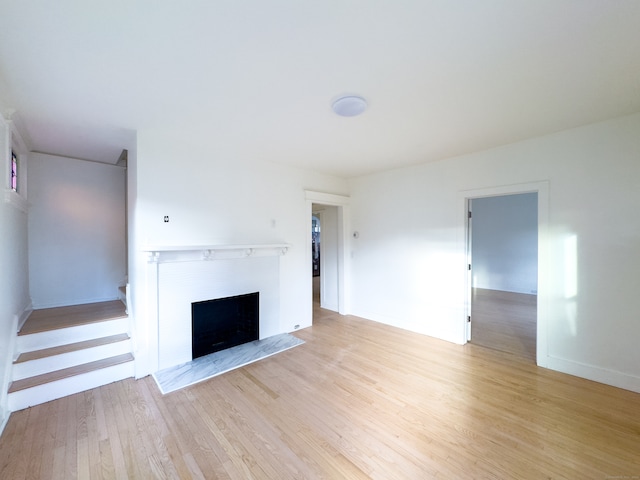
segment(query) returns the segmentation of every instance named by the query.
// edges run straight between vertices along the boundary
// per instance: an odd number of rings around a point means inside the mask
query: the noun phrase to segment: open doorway
[[[313,292],[313,298],[314,310],[320,306],[320,276],[321,272],[320,268],[321,244],[321,225],[320,218],[314,213],[312,216],[312,262]]]
[[[468,246],[471,259],[470,280],[471,321],[467,340],[475,344],[512,354],[536,363],[537,323],[538,245],[538,192],[517,194],[489,196],[469,199],[468,204],[469,209]]]
[[[308,231],[307,240],[307,264],[309,268],[309,311],[310,317],[313,323],[315,311],[313,299],[313,270],[312,219],[315,214],[320,220],[321,239],[320,251],[319,300],[323,307],[323,311],[331,313],[347,314],[349,310],[348,299],[349,295],[348,286],[349,258],[347,254],[349,240],[348,236],[350,215],[349,208],[350,198],[345,196],[313,191],[305,190],[305,198],[307,206]]]
[[[312,207],[312,261],[313,293],[314,303],[317,302],[321,308],[335,312],[339,311],[339,270],[338,266],[340,245],[338,206],[318,204],[314,203]]]

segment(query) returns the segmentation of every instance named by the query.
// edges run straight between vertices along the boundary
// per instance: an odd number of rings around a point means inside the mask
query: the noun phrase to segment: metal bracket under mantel
[[[159,263],[202,260],[207,261],[218,259],[229,259],[282,255],[286,254],[291,245],[287,244],[233,244],[231,245],[180,246],[148,246],[143,249],[148,254],[148,263]]]

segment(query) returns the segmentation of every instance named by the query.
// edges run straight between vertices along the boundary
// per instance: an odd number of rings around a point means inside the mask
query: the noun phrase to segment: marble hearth
[[[213,377],[301,345],[304,341],[287,333],[277,335],[251,342],[221,351],[178,365],[161,370],[152,375],[160,390],[164,394],[207,380]]]

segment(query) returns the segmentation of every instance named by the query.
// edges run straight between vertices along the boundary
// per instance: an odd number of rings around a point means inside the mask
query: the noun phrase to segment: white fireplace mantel
[[[154,245],[145,247],[144,250],[148,255],[148,261],[151,263],[159,263],[183,261],[208,260],[242,258],[253,256],[265,256],[282,255],[286,254],[291,245],[287,244],[219,244],[217,245],[202,245],[164,246]]]
[[[146,274],[146,300],[149,323],[148,337],[152,372],[192,360],[192,303],[255,292],[260,292],[260,321],[259,334],[262,339],[282,332],[280,324],[280,257],[286,253],[291,245],[283,244],[238,244],[230,245],[168,246],[150,245],[143,248],[148,254]]]

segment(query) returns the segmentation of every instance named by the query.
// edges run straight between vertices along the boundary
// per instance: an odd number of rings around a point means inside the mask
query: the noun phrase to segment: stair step
[[[112,366],[65,378],[52,382],[13,392],[7,395],[8,410],[13,412],[60,398],[75,394],[135,376],[135,361],[127,361]]]
[[[12,375],[12,380],[15,381],[32,377],[54,371],[68,368],[106,358],[112,357],[131,352],[132,348],[131,340],[127,334],[122,332],[116,332],[112,334],[106,333],[105,337],[95,337],[72,343],[66,343],[46,348],[33,349],[33,351],[23,352],[13,364]]]
[[[134,361],[132,353],[128,353],[108,358],[48,373],[12,382],[9,387],[9,393],[12,393],[53,382],[67,378],[102,369],[123,363]]]
[[[93,339],[119,334],[127,333],[129,328],[129,319],[125,317],[117,319],[104,321],[65,328],[18,336],[16,339],[16,352],[24,353],[56,347],[79,342],[89,341]]]
[[[125,307],[120,300],[112,301],[34,310],[28,318],[18,334],[20,336],[56,330],[80,325],[84,325],[122,318],[127,318]]]
[[[21,353],[14,363],[15,364],[72,352],[128,340],[129,336],[125,333],[114,335],[59,346],[28,352]]]
[[[129,332],[130,325],[125,306],[121,300],[35,310],[29,317],[16,337],[15,350],[19,355],[13,363],[12,374],[13,381],[9,386],[7,400],[9,411],[15,411],[135,376],[135,364]]]

